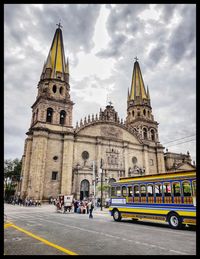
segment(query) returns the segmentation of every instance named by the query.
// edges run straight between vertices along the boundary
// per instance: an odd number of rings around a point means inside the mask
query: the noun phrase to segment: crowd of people
[[[11,197],[8,202],[9,203],[13,205],[28,206],[41,206],[41,200],[38,200],[32,199],[28,197],[23,199],[17,196],[13,196],[15,197]]]

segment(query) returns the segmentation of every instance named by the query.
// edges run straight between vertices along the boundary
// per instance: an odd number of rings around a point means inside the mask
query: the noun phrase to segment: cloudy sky
[[[30,126],[32,112],[31,106],[36,99],[38,82],[53,39],[57,23],[61,22],[64,40],[65,54],[69,59],[71,98],[75,104],[73,110],[73,125],[89,114],[98,113],[100,108],[105,108],[106,104],[111,100],[120,117],[125,119],[127,106],[127,92],[130,88],[135,55],[139,58],[139,62],[145,85],[149,87],[154,118],[159,124],[159,134],[160,142],[171,152],[185,153],[190,150],[192,160],[196,161],[196,5],[192,4],[88,4],[6,4],[4,8],[4,153],[5,159],[22,158],[26,133]]]

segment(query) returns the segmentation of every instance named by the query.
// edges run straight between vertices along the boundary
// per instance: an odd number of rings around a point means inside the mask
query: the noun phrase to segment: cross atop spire
[[[137,57],[137,56],[134,58],[137,62],[139,59]]]
[[[63,27],[59,21],[59,24],[55,24],[59,27],[57,28],[62,28]]]

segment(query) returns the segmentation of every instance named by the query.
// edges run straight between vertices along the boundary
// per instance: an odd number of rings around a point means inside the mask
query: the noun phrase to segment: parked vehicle
[[[73,195],[64,195],[60,194],[57,199],[56,202],[56,211],[59,212],[64,213],[68,211],[71,212],[73,204]]]

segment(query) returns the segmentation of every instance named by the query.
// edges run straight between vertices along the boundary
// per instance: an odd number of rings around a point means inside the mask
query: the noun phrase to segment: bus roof
[[[194,170],[181,171],[177,172],[177,171],[167,173],[155,174],[147,175],[143,176],[127,177],[121,177],[116,183],[132,182],[137,181],[141,181],[156,180],[160,180],[171,179],[179,177],[196,177],[196,169]]]

